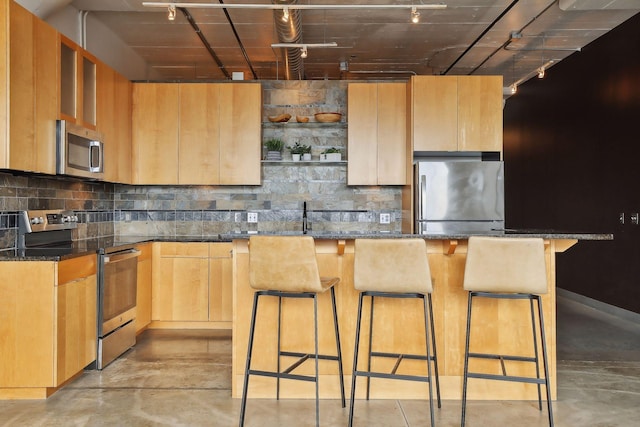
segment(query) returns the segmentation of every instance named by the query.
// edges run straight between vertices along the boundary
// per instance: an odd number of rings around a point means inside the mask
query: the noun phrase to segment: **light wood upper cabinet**
[[[261,124],[262,92],[261,85],[257,83],[242,83],[230,84],[221,84],[220,92],[221,96],[220,113],[220,185],[261,185],[261,169],[260,165],[261,151]]]
[[[411,78],[412,98],[413,96],[411,119],[414,151],[457,151],[458,125],[458,76],[420,76]]]
[[[180,84],[179,104],[180,108],[179,152],[178,156],[179,168],[179,184],[220,184],[220,142],[219,138],[221,125],[220,120],[220,84],[193,84]]]
[[[133,154],[133,180],[135,184],[178,184],[179,100],[179,85],[170,83],[133,84],[132,140]]]
[[[145,84],[134,84],[133,120],[134,184],[220,185],[260,185],[261,86],[255,83],[183,84]]]
[[[503,142],[503,113],[502,76],[458,76],[458,150],[463,151],[495,151],[502,152]]]
[[[348,176],[347,181],[348,185],[406,185],[406,85],[402,83],[351,83],[348,88]]]
[[[411,108],[410,129],[414,151],[493,151],[502,152],[502,76],[415,76],[411,78]]]
[[[57,78],[57,60],[58,34],[54,29],[14,2],[8,2],[9,6],[9,89],[8,94],[10,113],[7,163],[6,168],[36,172],[54,174],[56,168],[55,134],[58,105]]]
[[[132,83],[102,62],[98,61],[96,71],[96,115],[96,128],[103,136],[105,155],[105,180],[110,182],[131,183],[131,121]]]
[[[96,129],[97,115],[97,59],[70,39],[60,34],[59,52],[60,56],[60,118],[92,129]]]

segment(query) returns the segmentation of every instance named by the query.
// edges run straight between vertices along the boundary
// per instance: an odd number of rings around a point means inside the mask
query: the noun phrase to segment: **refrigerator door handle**
[[[426,220],[427,203],[426,196],[427,184],[425,175],[420,175],[420,197],[419,220]],[[426,225],[421,222],[419,224],[420,231],[419,229],[419,234],[422,234],[425,230]]]

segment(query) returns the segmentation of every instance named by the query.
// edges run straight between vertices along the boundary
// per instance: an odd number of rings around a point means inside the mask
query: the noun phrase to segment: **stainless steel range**
[[[132,245],[113,248],[103,248],[98,251],[98,342],[96,368],[101,370],[136,343],[135,317],[136,313],[137,271],[137,258],[142,253]]]
[[[72,230],[77,227],[78,217],[73,211],[67,210],[29,210],[20,212],[18,223],[19,228],[18,237],[18,249],[22,255],[63,255],[71,253],[72,247]]]

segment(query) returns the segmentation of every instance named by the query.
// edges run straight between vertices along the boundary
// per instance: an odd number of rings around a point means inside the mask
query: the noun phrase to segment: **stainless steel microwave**
[[[79,126],[64,120],[58,120],[56,129],[57,133],[57,159],[56,170],[58,174],[88,178],[100,180],[104,178],[104,152],[102,140],[102,136],[99,132]]]

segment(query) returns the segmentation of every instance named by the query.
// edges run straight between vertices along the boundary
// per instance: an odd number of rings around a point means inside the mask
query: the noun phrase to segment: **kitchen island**
[[[336,292],[345,377],[345,384],[350,387],[358,294],[353,285],[354,238],[397,238],[418,237],[427,239],[428,256],[434,285],[433,300],[434,320],[442,399],[461,399],[467,305],[467,293],[462,286],[468,234],[442,235],[376,235],[315,234],[318,264],[322,276],[341,277]],[[479,301],[475,307],[471,347],[495,353],[498,345],[502,354],[530,354],[533,348],[527,302],[501,301]],[[419,301],[395,300],[376,303],[375,331],[376,350],[423,354],[425,348],[422,313]],[[248,235],[233,237],[233,330],[232,397],[241,397],[253,293],[249,283],[249,254]],[[555,315],[556,253],[564,252],[581,240],[611,240],[610,234],[557,233],[540,231],[514,232],[497,231],[491,234],[518,237],[544,237],[549,292],[542,297],[549,354],[552,395],[556,399],[556,319]],[[283,301],[282,350],[311,352],[313,345],[313,326],[309,301]],[[273,369],[276,365],[277,299],[260,306],[252,365],[254,369]],[[531,384],[483,381],[469,382],[468,399],[537,400],[537,389]],[[373,379],[371,390],[371,399],[389,398],[422,399],[428,397],[427,386],[420,383]],[[319,301],[320,351],[335,355],[335,349],[328,295],[322,295]],[[320,394],[322,398],[336,398],[340,395],[336,363],[320,363]],[[250,382],[249,398],[274,398],[276,389],[274,379],[253,377]],[[286,382],[280,392],[280,398],[313,398],[315,391],[313,383]],[[399,372],[424,372],[424,362],[404,360]],[[531,374],[532,366],[507,365],[510,374]],[[491,361],[478,361],[496,373],[500,373],[499,363]],[[295,372],[313,374],[313,363],[307,363]],[[511,323],[512,328],[497,328],[494,320]],[[386,362],[390,371],[395,361],[376,361],[378,368]],[[360,387],[356,396],[363,399],[365,387]],[[367,327],[361,340],[367,340]]]

